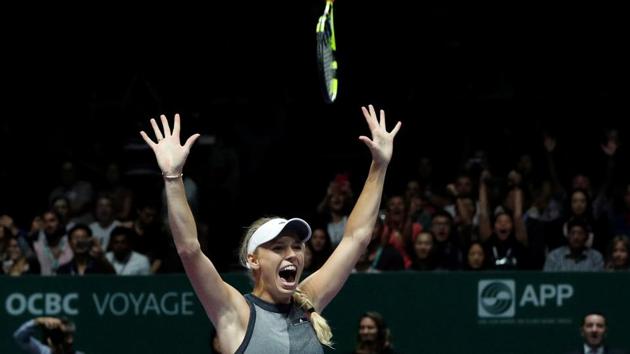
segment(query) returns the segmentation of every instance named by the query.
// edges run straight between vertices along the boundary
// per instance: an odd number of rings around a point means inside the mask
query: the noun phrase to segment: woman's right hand
[[[148,135],[143,131],[139,132],[145,141],[151,148],[155,154],[159,166],[164,176],[178,176],[182,174],[183,167],[192,145],[199,138],[200,134],[194,134],[188,138],[183,147],[180,142],[180,118],[179,114],[175,114],[173,130],[171,133],[168,121],[165,115],[161,115],[163,133],[160,129],[155,119],[152,118],[150,121],[154,131],[157,143],[150,139]]]

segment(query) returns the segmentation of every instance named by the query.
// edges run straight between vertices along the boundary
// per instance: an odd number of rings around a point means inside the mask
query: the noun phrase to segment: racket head
[[[334,31],[333,4],[333,0],[328,0],[323,14],[318,21],[316,31],[317,59],[318,69],[323,96],[326,103],[333,103],[337,97],[338,89],[338,82],[337,71],[338,65],[336,57],[336,45]]]

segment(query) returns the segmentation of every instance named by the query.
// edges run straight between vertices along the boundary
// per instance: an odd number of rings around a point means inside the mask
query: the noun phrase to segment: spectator
[[[353,272],[377,273],[383,271],[395,271],[404,269],[404,261],[402,256],[397,249],[387,242],[386,236],[384,233],[384,226],[381,218],[377,218],[370,242],[365,250],[361,254],[355,265]]]
[[[69,242],[74,254],[73,258],[68,262],[59,267],[56,274],[65,274],[82,276],[86,274],[112,274],[116,272],[105,258],[101,247],[97,240],[93,238],[90,228],[84,224],[76,224],[69,232]]]
[[[610,243],[608,252],[607,257],[606,269],[613,271],[630,271],[630,262],[629,258],[630,248],[630,240],[628,236],[624,235],[618,235],[612,239]]]
[[[106,195],[102,195],[97,198],[95,209],[94,211],[95,221],[89,224],[91,230],[94,238],[97,239],[101,246],[104,250],[108,249],[110,234],[114,228],[120,225],[120,221],[114,219],[113,199]]]
[[[422,230],[427,230],[430,228],[432,215],[435,211],[434,207],[428,202],[418,182],[414,180],[412,180],[407,183],[407,188],[405,192],[405,202],[407,206],[409,219],[412,223],[416,223],[420,225]]]
[[[19,246],[18,240],[14,237],[9,237],[7,245],[7,257],[4,261],[0,270],[1,273],[12,276],[19,276],[25,274],[40,274],[40,268],[39,264],[35,258],[27,258],[24,254]]]
[[[386,324],[382,315],[376,312],[365,312],[360,318],[357,336],[357,344],[353,353],[354,354],[394,354],[395,352],[392,345],[390,331]]]
[[[142,200],[137,208],[137,216],[130,225],[133,232],[132,241],[132,249],[137,252],[142,254],[148,257],[151,264],[151,274],[159,273],[164,267],[165,260],[166,260],[169,247],[169,241],[163,231],[158,214],[158,207],[154,202],[147,200]]]
[[[122,221],[128,221],[131,217],[133,198],[133,191],[123,183],[119,164],[115,162],[112,162],[107,165],[105,173],[104,185],[99,188],[111,197],[113,206],[114,219]]]
[[[563,233],[566,239],[568,236],[568,220],[579,218],[586,220],[589,225],[594,225],[592,206],[592,202],[587,191],[584,189],[574,189],[570,194],[568,200],[567,214],[566,221],[563,225]],[[587,247],[593,247],[596,236],[600,238],[604,236],[599,234],[595,234],[592,229],[589,232],[586,244]]]
[[[84,352],[73,350],[75,327],[74,323],[65,318],[45,317],[38,317],[22,324],[14,334],[14,338],[21,349],[26,352],[33,354],[65,354],[69,353],[80,354]],[[43,334],[43,342],[35,338],[36,332],[39,327]]]
[[[311,254],[311,260],[309,268],[305,266],[305,270],[313,272],[317,270],[325,263],[328,258],[332,253],[332,246],[330,238],[327,233],[325,227],[317,227],[313,229],[311,240],[310,238],[306,245],[309,250]]]
[[[325,196],[318,206],[317,211],[327,221],[327,231],[332,243],[333,249],[338,245],[342,238],[348,218],[349,211],[353,203],[352,192],[351,186],[347,175],[342,174],[338,174],[333,181],[330,182]]]
[[[606,345],[605,341],[608,328],[605,316],[603,314],[596,312],[590,312],[584,316],[580,329],[580,332],[583,339],[583,344],[576,350],[569,353],[570,354],[627,354],[627,352],[623,350],[610,348]]]
[[[15,223],[12,217],[6,214],[2,214],[4,215],[0,215],[0,226],[4,226],[9,228],[11,235],[15,236],[21,249],[23,254],[28,258],[34,258],[35,256],[32,247],[33,240],[29,236],[28,232],[23,229],[18,227]]]
[[[569,235],[568,240],[568,246],[562,246],[550,252],[546,260],[544,267],[544,271],[600,271],[604,269],[603,257],[599,251],[586,247],[589,229],[588,225],[583,219],[572,219],[568,224]]]
[[[488,258],[485,253],[485,251],[481,243],[477,242],[473,242],[469,247],[467,253],[466,262],[463,270],[477,271],[484,270],[488,268],[488,264],[487,262]]]
[[[56,273],[60,265],[68,262],[73,258],[73,253],[68,241],[64,225],[60,223],[60,219],[56,213],[52,211],[48,211],[43,214],[42,218],[36,218],[33,223],[34,225],[31,234],[35,239],[33,246],[34,251],[41,268],[41,275],[52,275]]]
[[[482,242],[484,242],[485,252],[489,259],[489,265],[493,268],[499,270],[503,270],[526,269],[528,265],[527,253],[528,237],[523,218],[523,193],[519,186],[520,177],[515,171],[510,172],[508,177],[511,181],[511,190],[513,209],[512,214],[504,210],[494,215],[494,224],[490,223],[488,192],[487,191],[487,182],[490,176],[488,171],[484,170],[481,175],[479,186],[479,203],[480,207],[479,220],[479,232]]]
[[[431,230],[435,238],[435,256],[438,263],[436,267],[443,269],[452,270],[456,270],[460,268],[461,261],[462,257],[460,248],[457,241],[458,235],[453,228],[453,217],[447,212],[439,209],[433,216],[431,224]]]
[[[106,258],[113,267],[118,275],[151,275],[149,259],[146,256],[132,250],[131,245],[131,241],[133,233],[131,229],[123,227],[116,227],[111,231],[110,246],[111,251],[106,253]]]
[[[66,230],[70,230],[75,224],[75,223],[72,219],[70,208],[70,203],[67,197],[62,195],[55,198],[52,202],[50,208],[57,214],[60,223],[64,226]]]
[[[67,198],[69,202],[70,212],[71,216],[78,219],[77,222],[90,222],[90,206],[92,202],[93,194],[93,189],[92,184],[86,181],[78,179],[77,173],[74,163],[67,161],[62,164],[60,174],[60,185],[52,190],[49,196],[50,203],[57,198],[63,196]]]
[[[434,238],[433,234],[430,232],[421,232],[416,238],[413,244],[412,256],[412,263],[410,269],[418,271],[429,271],[437,269],[437,260],[435,259]]]
[[[422,226],[418,223],[413,221],[408,213],[403,196],[395,195],[387,199],[386,205],[385,218],[383,222],[383,241],[392,246],[403,257],[405,269],[411,267],[412,259],[408,252],[409,246],[415,239],[422,230]]]

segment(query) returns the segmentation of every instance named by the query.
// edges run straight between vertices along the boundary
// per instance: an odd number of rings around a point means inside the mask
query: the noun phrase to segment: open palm
[[[171,176],[176,176],[181,174],[187,157],[190,151],[192,144],[199,138],[200,134],[194,134],[188,138],[183,147],[180,142],[180,118],[179,113],[175,115],[172,133],[168,121],[165,115],[161,115],[163,133],[160,129],[155,119],[152,118],[150,121],[154,131],[157,142],[155,142],[143,131],[139,132],[145,141],[151,148],[155,154],[158,164],[164,175]]]
[[[396,126],[389,133],[386,129],[385,112],[380,109],[380,118],[377,118],[377,115],[373,106],[369,104],[369,108],[361,107],[365,118],[370,129],[372,137],[371,139],[365,136],[361,136],[358,138],[367,145],[371,152],[373,161],[378,164],[388,164],[391,159],[393,148],[393,141],[401,126],[401,121],[397,122]]]

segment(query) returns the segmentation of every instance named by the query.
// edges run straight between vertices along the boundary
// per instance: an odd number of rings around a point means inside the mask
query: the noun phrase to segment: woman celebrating
[[[188,138],[184,145],[180,144],[180,117],[176,113],[172,133],[166,117],[161,115],[162,131],[154,118],[151,122],[157,142],[152,141],[145,132],[139,132],[153,151],[164,177],[170,227],[179,255],[189,279],[210,320],[216,328],[221,348],[231,353],[323,353],[322,344],[330,346],[332,334],[325,320],[319,315],[341,289],[360,255],[369,243],[379,207],[387,168],[392,155],[394,138],[401,126],[400,121],[391,132],[387,132],[384,111],[380,110],[380,120],[371,104],[368,109],[361,107],[373,138],[359,137],[368,147],[373,158],[367,179],[356,204],[349,217],[342,240],[328,260],[321,268],[303,281],[299,282],[304,265],[304,243],[310,238],[311,230],[307,223],[300,219],[265,218],[255,221],[246,234],[241,247],[241,261],[251,270],[254,280],[253,292],[244,296],[230,285],[224,282],[210,260],[202,253],[197,237],[196,225],[186,199],[182,176],[182,170],[191,147],[200,135],[195,134]]]

